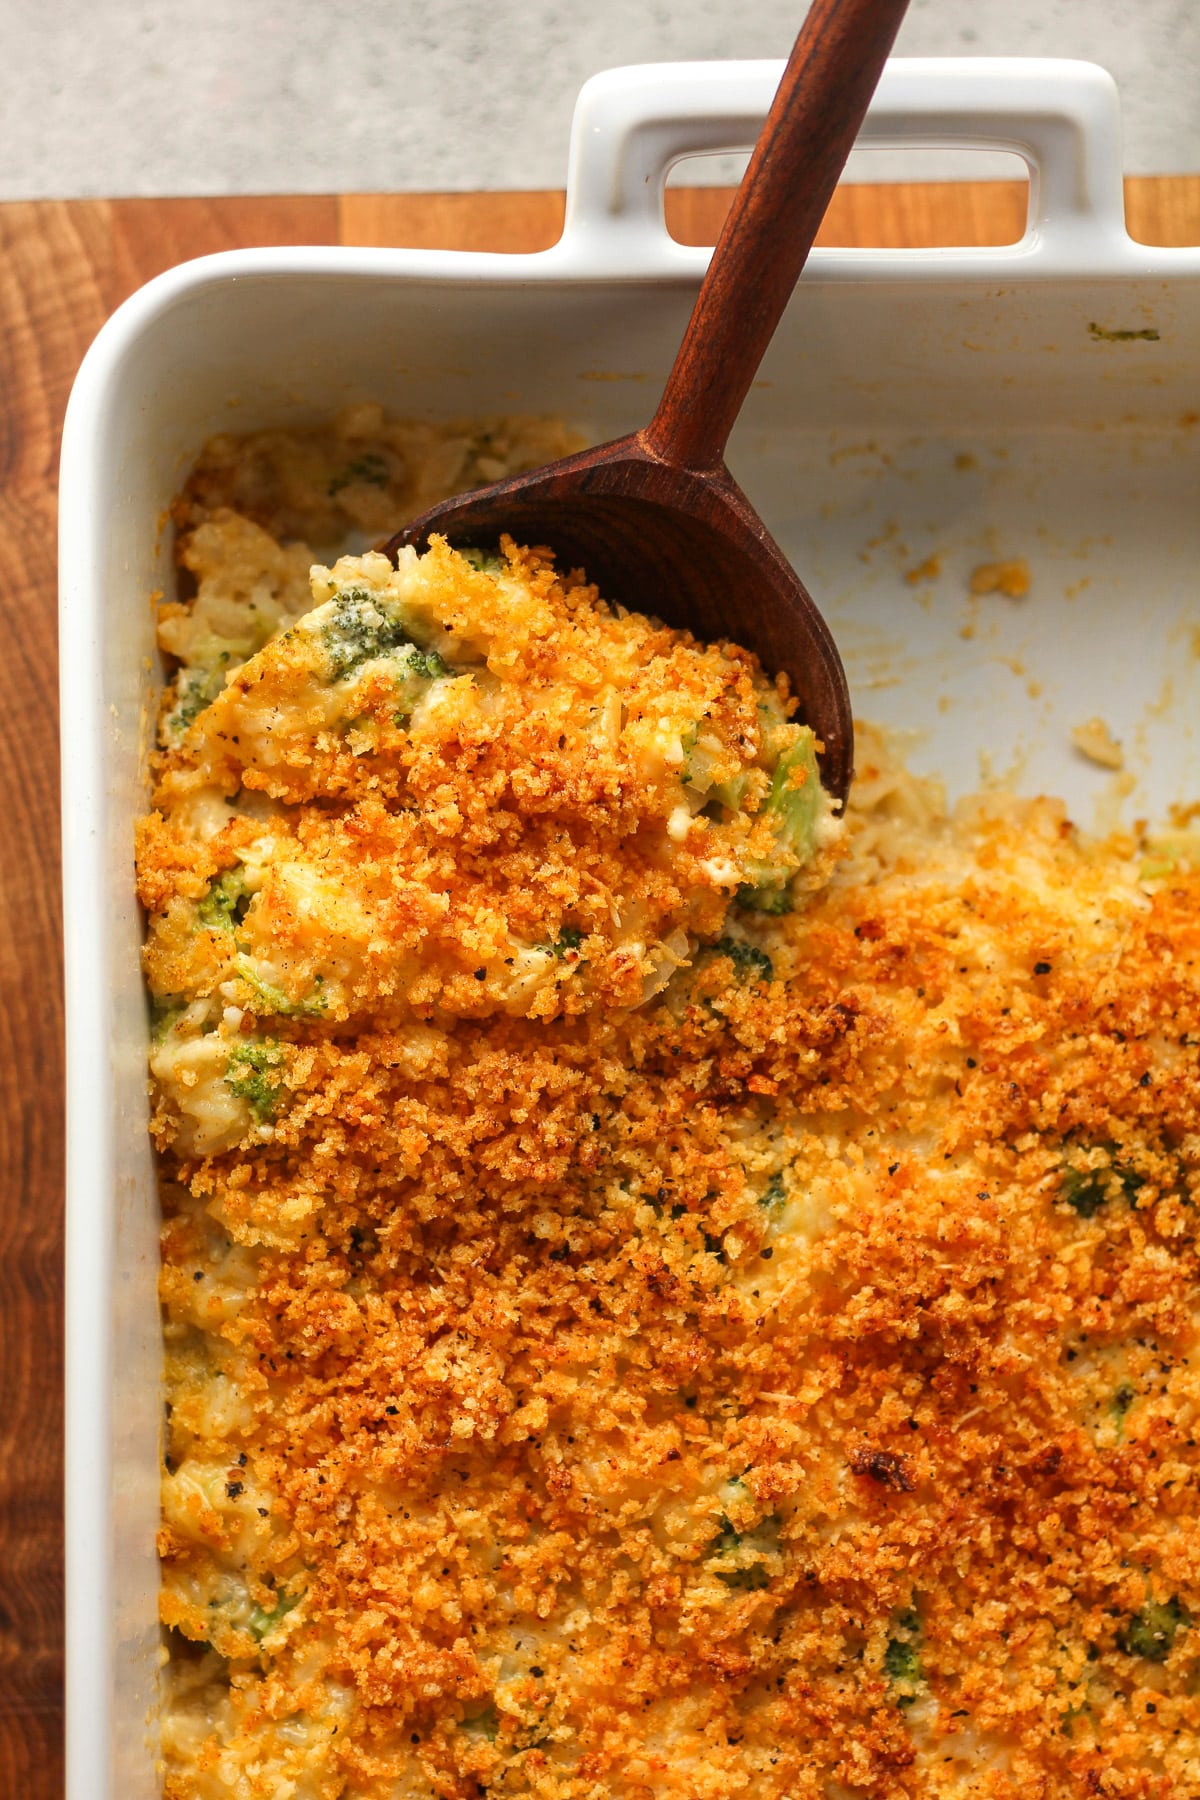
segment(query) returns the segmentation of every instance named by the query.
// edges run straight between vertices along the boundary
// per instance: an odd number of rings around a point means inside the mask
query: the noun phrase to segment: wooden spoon
[[[853,728],[846,677],[833,638],[807,591],[723,463],[727,439],[812,245],[906,9],[907,0],[812,0],[747,171],[724,225],[657,411],[644,430],[445,502],[409,523],[382,547],[392,557],[402,545],[424,546],[433,532],[460,546],[494,546],[503,531],[521,543],[549,545],[562,565],[583,568],[605,597],[711,640],[730,639],[754,651],[767,671],[785,670],[805,719],[823,745],[821,778],[829,792],[844,801],[853,775]]]

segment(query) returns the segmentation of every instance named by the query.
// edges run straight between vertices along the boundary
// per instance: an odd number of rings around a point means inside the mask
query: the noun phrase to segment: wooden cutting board
[[[63,412],[80,358],[109,313],[139,285],[181,260],[219,250],[265,244],[329,243],[526,251],[546,248],[560,233],[564,202],[558,193],[19,203],[0,206],[0,726],[0,1397],[0,1797],[47,1800],[62,1793],[61,1282],[63,1162],[55,550],[57,465]],[[1021,235],[1026,201],[1023,184],[854,187],[837,194],[819,242],[865,246],[1005,243]],[[1131,234],[1150,244],[1200,244],[1200,177],[1135,180],[1126,185]],[[683,242],[712,243],[729,197],[719,190],[678,190],[668,194],[668,221]]]

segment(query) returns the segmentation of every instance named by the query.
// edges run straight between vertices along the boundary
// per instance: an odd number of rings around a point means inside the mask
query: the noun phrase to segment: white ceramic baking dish
[[[67,1624],[68,1800],[139,1800],[156,1792],[154,1726],[159,1354],[154,1173],[146,1141],[145,1024],[130,864],[156,680],[151,593],[173,582],[161,514],[209,433],[315,419],[356,398],[376,397],[403,414],[459,415],[494,410],[555,410],[605,437],[646,421],[707,259],[669,239],[662,220],[663,178],[680,157],[748,145],[766,109],[782,65],[744,62],[627,69],[596,77],[579,98],[571,142],[566,229],[557,248],[534,257],[320,248],[252,251],[209,258],[174,269],[136,294],[105,327],[83,363],[69,407],[62,460],[61,613],[68,1076]],[[892,62],[864,131],[868,142],[1015,150],[1031,169],[1029,228],[1007,249],[815,252],[735,436],[732,467],[826,609],[845,653],[860,713],[912,730],[912,760],[962,790],[990,771],[1065,795],[1085,825],[1114,804],[1113,778],[1070,749],[1069,727],[1099,714],[1126,746],[1130,816],[1200,795],[1200,753],[1191,727],[1200,702],[1200,252],[1139,248],[1124,235],[1116,91],[1104,72],[1080,62]],[[1028,598],[967,597],[974,566],[1019,555],[1031,566]]]

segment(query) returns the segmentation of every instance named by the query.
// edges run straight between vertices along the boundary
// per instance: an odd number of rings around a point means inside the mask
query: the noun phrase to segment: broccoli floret
[[[694,722],[680,732],[680,747],[683,754],[683,759],[679,767],[679,779],[682,784],[687,785],[695,779],[696,771],[693,766],[693,757],[699,738],[699,725]]]
[[[562,926],[554,939],[535,945],[536,950],[560,960],[570,952],[578,951],[582,942],[583,934],[579,928],[568,926]]]
[[[768,1573],[761,1563],[752,1563],[732,1570],[716,1572],[718,1579],[728,1588],[735,1591],[760,1591],[769,1585]]]
[[[1082,1170],[1067,1166],[1063,1170],[1059,1196],[1082,1218],[1091,1219],[1109,1199],[1122,1198],[1133,1204],[1144,1179],[1128,1167],[1114,1160],[1108,1166]]]
[[[770,1578],[765,1564],[767,1556],[778,1550],[779,1515],[771,1514],[759,1521],[752,1531],[739,1532],[727,1516],[720,1516],[718,1535],[712,1543],[711,1557],[729,1560],[732,1566],[715,1569],[716,1578],[733,1591],[758,1591],[768,1587]]]
[[[252,989],[260,1004],[259,1011],[287,1016],[306,1017],[318,1017],[323,1015],[327,1006],[327,997],[319,991],[307,999],[292,1001],[282,989],[262,978],[255,970],[249,959],[243,956],[237,959],[236,966],[239,975]],[[314,980],[318,990],[323,986],[324,978],[319,974]]]
[[[174,703],[164,718],[162,727],[164,740],[170,745],[177,744],[200,713],[208,707],[224,687],[225,669],[230,658],[227,652],[220,655],[215,666],[209,670],[182,669],[176,678]]]
[[[770,982],[773,978],[773,965],[770,957],[762,950],[742,940],[724,936],[713,945],[714,952],[729,958],[733,964],[735,975],[739,982]]]
[[[301,1594],[291,1594],[284,1590],[279,1590],[275,1606],[269,1611],[257,1605],[252,1610],[248,1624],[248,1628],[257,1641],[261,1642],[270,1635],[286,1615],[295,1608],[301,1598]]]
[[[902,1708],[912,1705],[917,1697],[915,1690],[925,1679],[923,1667],[918,1646],[921,1629],[920,1617],[914,1607],[900,1610],[894,1617],[894,1635],[888,1640],[883,1659],[884,1672],[897,1691],[894,1702]]]
[[[1068,1167],[1063,1174],[1060,1192],[1066,1203],[1083,1218],[1091,1218],[1107,1200],[1107,1193],[1102,1178],[1104,1171],[1079,1171]]]
[[[415,703],[424,691],[419,684],[436,680],[454,673],[436,650],[421,651],[414,646],[408,646],[405,658],[399,669],[396,687],[402,703],[393,714],[393,722],[398,728],[405,729],[409,725]]]
[[[151,1025],[153,1040],[157,1044],[162,1042],[187,1009],[188,1002],[185,997],[177,994],[151,994],[150,999]]]
[[[362,481],[381,487],[387,484],[389,473],[387,460],[377,452],[367,452],[361,457],[353,461],[330,480],[327,491],[330,498],[335,498],[340,491],[355,481]]]
[[[749,774],[744,771],[725,781],[713,784],[708,793],[710,806],[714,801],[731,812],[738,811],[744,799],[749,782]]]
[[[1107,1410],[1113,1422],[1117,1440],[1121,1441],[1124,1436],[1124,1423],[1126,1415],[1137,1399],[1137,1390],[1127,1382],[1121,1383],[1109,1399]]]
[[[757,1204],[764,1209],[773,1210],[783,1205],[785,1197],[785,1186],[782,1174],[776,1171],[770,1178],[764,1190],[758,1197]]]
[[[234,925],[241,922],[250,904],[250,897],[247,892],[243,870],[239,867],[227,871],[212,884],[197,908],[197,918],[200,925],[206,929],[233,930]]]
[[[781,916],[792,912],[794,905],[790,880],[781,882],[745,883],[738,887],[736,897],[738,905],[745,910],[751,910],[773,916]]]
[[[414,650],[408,659],[408,669],[411,674],[422,679],[433,680],[449,675],[452,671],[436,650],[419,651]]]
[[[1174,1597],[1166,1603],[1149,1602],[1128,1620],[1117,1633],[1117,1647],[1126,1654],[1156,1663],[1165,1661],[1173,1646],[1178,1632],[1191,1624],[1190,1616],[1179,1600]]]
[[[283,1086],[279,1073],[284,1062],[284,1050],[273,1040],[251,1040],[237,1046],[231,1054],[224,1079],[231,1092],[247,1102],[259,1123],[266,1123],[272,1118]]]
[[[474,570],[492,575],[501,573],[504,568],[504,559],[496,552],[477,547],[466,547],[459,549],[458,553]]]
[[[806,728],[794,744],[779,756],[762,809],[774,822],[778,853],[768,861],[762,861],[751,871],[752,879],[739,888],[737,898],[742,907],[771,914],[782,914],[792,910],[792,875],[812,858],[816,847],[816,830],[822,803],[822,796],[813,733]]]
[[[916,1648],[910,1643],[900,1638],[893,1638],[888,1641],[884,1657],[884,1671],[892,1681],[914,1682],[922,1678],[921,1662]]]
[[[340,680],[351,674],[366,662],[411,643],[410,637],[399,621],[385,612],[377,598],[365,589],[351,588],[338,593],[333,599],[334,617],[321,629],[333,679]]]

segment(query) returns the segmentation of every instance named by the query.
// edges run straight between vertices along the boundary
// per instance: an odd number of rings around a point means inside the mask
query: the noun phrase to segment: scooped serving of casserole
[[[1200,1192],[1200,882],[1187,837],[1084,839],[1055,801],[986,794],[947,810],[868,730],[844,821],[821,792],[813,738],[751,657],[627,613],[536,546],[339,556],[448,493],[561,453],[566,436],[547,420],[423,428],[363,407],[318,431],[213,440],[175,509],[186,597],[161,608],[160,641],[177,668],[162,705],[153,805],[137,844],[155,1022],[151,1062],[164,1200],[163,1766],[171,1800],[389,1800],[521,1793],[553,1800],[1107,1795],[1174,1800],[1200,1792],[1200,1554],[1197,1197]]]

